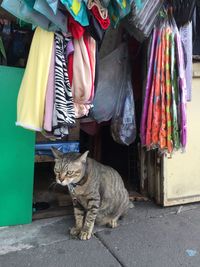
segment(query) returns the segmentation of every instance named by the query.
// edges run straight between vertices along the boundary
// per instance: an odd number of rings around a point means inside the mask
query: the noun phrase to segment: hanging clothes
[[[67,67],[67,62],[65,57],[65,53],[69,39],[58,33],[55,33],[55,43],[56,47],[55,52],[55,106],[58,125],[58,126],[67,125],[71,125],[75,123],[75,116],[73,104],[73,100],[72,93],[68,76]]]
[[[77,40],[74,40],[74,46],[73,69],[73,75],[72,90],[75,104],[76,103],[86,104],[91,102],[92,93],[94,85],[95,60],[96,46],[95,40],[91,37],[87,35],[85,35],[83,39],[83,37]]]
[[[43,127],[45,131],[51,132],[52,130],[53,113],[54,101],[54,96],[55,78],[55,43],[53,43],[53,46],[51,60],[49,72],[47,87],[45,100],[45,104],[44,121],[44,125]]]
[[[86,5],[84,1],[82,0],[61,0],[61,2],[67,9],[77,22],[78,22],[83,26],[87,26],[89,25],[89,21],[88,19]]]
[[[54,14],[58,14],[57,13],[59,2],[59,0],[46,0],[46,1],[52,10],[53,10]]]
[[[108,7],[108,11],[112,26],[115,28],[116,28],[120,21],[130,13],[131,9],[131,5],[130,0],[111,0]]]
[[[19,0],[14,0],[16,1],[10,0],[3,0],[1,6],[10,13],[15,16],[21,20],[31,24],[35,26],[38,26],[42,28],[42,29],[49,30],[50,22],[47,18],[38,12],[33,9],[33,5],[35,1],[31,2],[30,2],[29,6],[26,2]]]
[[[52,32],[48,32],[38,27],[35,32],[31,46],[27,64],[26,68],[18,96],[17,105],[17,120],[16,125],[33,130],[42,131],[43,127],[44,115],[44,109],[46,92],[48,80],[50,66],[54,39],[54,35]]]
[[[79,23],[69,14],[68,15],[68,29],[74,39],[80,39],[83,35],[85,31],[85,28]]]

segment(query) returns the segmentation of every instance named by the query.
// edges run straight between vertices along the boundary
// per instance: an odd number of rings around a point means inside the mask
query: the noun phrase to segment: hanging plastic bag
[[[128,145],[132,144],[135,140],[136,136],[136,130],[135,109],[133,93],[131,78],[130,65],[129,67],[128,61],[125,68],[126,70],[123,80],[123,85],[121,88],[119,97],[117,103],[114,115],[112,119],[111,126],[111,133],[113,138],[117,143],[121,144]]]
[[[124,55],[127,55],[127,48],[125,44],[121,44],[121,45],[107,56],[100,60],[99,67],[99,75],[98,80],[99,80],[94,99],[93,103],[93,107],[90,114],[98,123],[105,121],[109,121],[113,116],[119,96],[120,92],[122,86],[125,73],[125,68],[127,57]]]
[[[2,7],[13,15],[22,20],[28,23],[32,24],[36,26],[40,26],[42,28],[46,30],[49,30],[50,21],[44,16],[39,13],[33,9],[23,1],[21,0],[14,0],[16,1],[10,0],[3,0],[2,4],[1,5]]]

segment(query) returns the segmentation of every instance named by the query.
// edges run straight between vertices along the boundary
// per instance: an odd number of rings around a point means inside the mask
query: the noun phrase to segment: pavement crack
[[[113,257],[114,257],[117,262],[118,262],[121,267],[126,267],[128,266],[124,264],[119,258],[113,250],[114,249],[109,248],[104,241],[98,234],[98,232],[93,234],[95,235],[94,236],[101,244],[112,256]]]

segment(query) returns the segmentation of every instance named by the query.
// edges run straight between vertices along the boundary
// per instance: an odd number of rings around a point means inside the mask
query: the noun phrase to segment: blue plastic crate
[[[68,141],[66,142],[45,142],[37,143],[35,146],[35,154],[38,155],[47,155],[53,157],[54,157],[52,153],[51,148],[53,147],[64,153],[75,152],[80,152],[80,143],[76,141]]]

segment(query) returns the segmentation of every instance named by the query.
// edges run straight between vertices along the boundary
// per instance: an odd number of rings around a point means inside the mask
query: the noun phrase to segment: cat
[[[54,170],[56,177],[56,182],[61,185],[68,187],[73,202],[75,221],[75,226],[71,229],[70,234],[78,237],[82,240],[87,240],[91,238],[95,222],[100,225],[106,225],[114,228],[118,226],[118,219],[127,213],[128,209],[130,206],[128,192],[125,187],[121,177],[117,171],[110,167],[102,164],[89,157],[88,156],[89,150],[82,154],[78,153],[69,153],[65,154],[54,148],[51,149],[55,158],[55,165]]]

